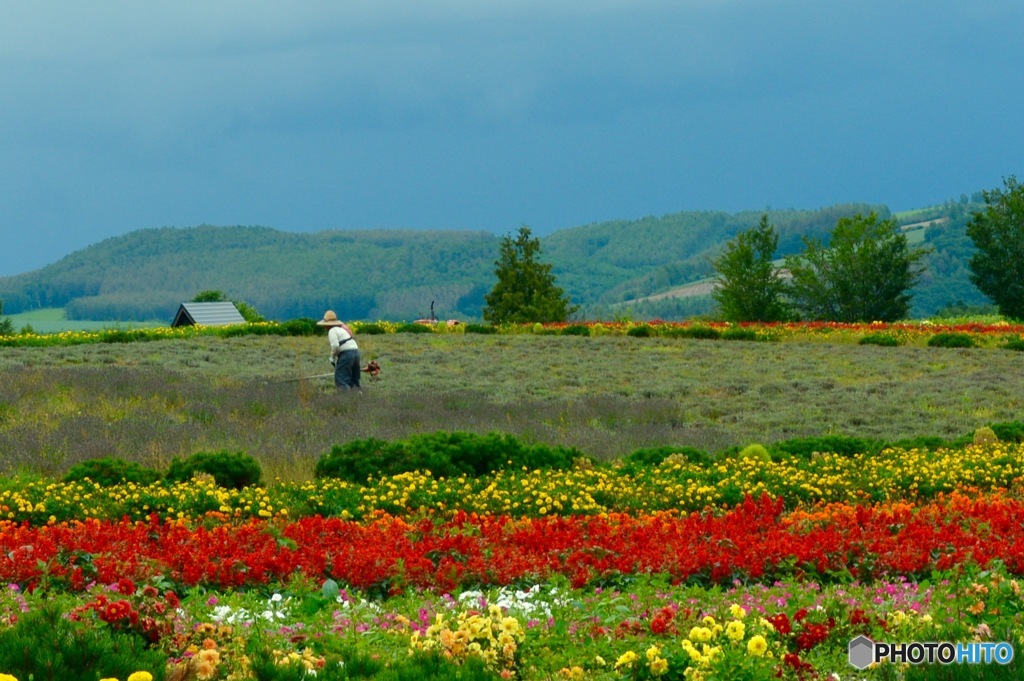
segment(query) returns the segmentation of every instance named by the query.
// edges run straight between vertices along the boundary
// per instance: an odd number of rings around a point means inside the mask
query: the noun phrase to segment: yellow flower
[[[128,678],[127,681],[153,681],[153,676],[149,672],[143,671],[133,672]]]
[[[726,626],[726,634],[728,638],[734,641],[739,641],[743,639],[745,634],[745,626],[743,622],[739,620],[733,620]]]
[[[758,634],[755,635],[749,640],[747,648],[750,655],[758,657],[764,656],[768,646],[766,641],[762,635]]]
[[[627,651],[619,657],[615,664],[615,668],[626,667],[630,667],[638,658],[637,654],[632,651]]]
[[[668,661],[664,658],[659,657],[650,663],[649,668],[653,676],[660,676],[664,674],[668,671]]]
[[[730,613],[733,617],[737,619],[741,619],[746,616],[747,612],[743,607],[737,604],[730,605]]]

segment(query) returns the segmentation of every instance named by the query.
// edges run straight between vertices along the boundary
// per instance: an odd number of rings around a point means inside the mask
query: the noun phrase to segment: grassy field
[[[449,334],[392,334],[360,337],[364,360],[377,359],[384,371],[378,379],[365,378],[362,394],[338,394],[328,378],[296,379],[330,372],[325,338],[253,336],[37,348],[5,348],[0,355],[0,472],[27,471],[58,475],[80,460],[114,455],[163,469],[174,458],[202,451],[244,451],[260,459],[269,478],[309,478],[315,460],[333,447],[358,438],[394,439],[441,430],[512,433],[528,441],[568,445],[605,460],[648,446],[693,446],[713,453],[735,445],[828,434],[897,439],[925,435],[952,438],[993,422],[1024,419],[1021,354],[992,348],[960,349],[862,346],[829,342],[756,343],[656,338]]]
[[[28,326],[38,333],[58,333],[64,331],[91,331],[115,328],[119,329],[136,328],[143,328],[157,326],[166,326],[169,322],[152,321],[148,322],[125,322],[74,320],[67,319],[63,308],[42,308],[28,312],[6,315],[12,321],[15,330],[20,330]]]

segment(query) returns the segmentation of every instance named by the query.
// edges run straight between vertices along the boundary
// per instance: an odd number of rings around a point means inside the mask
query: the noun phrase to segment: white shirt
[[[359,349],[355,340],[342,326],[338,325],[330,328],[328,333],[328,337],[332,351],[331,355],[332,357],[340,353],[341,351]]]

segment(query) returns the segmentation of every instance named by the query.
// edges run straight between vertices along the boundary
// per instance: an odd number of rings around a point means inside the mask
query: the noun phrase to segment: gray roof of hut
[[[182,303],[177,312],[171,325],[173,327],[189,325],[216,326],[221,326],[247,323],[233,302],[189,302]]]

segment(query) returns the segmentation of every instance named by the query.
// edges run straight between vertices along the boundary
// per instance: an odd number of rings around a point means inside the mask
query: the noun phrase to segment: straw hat
[[[324,313],[323,319],[317,322],[317,325],[322,326],[341,326],[342,322],[337,317],[336,312],[329,310]]]

